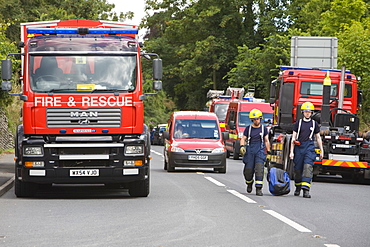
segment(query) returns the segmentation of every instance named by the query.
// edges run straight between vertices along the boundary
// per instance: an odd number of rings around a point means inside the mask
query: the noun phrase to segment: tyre
[[[167,170],[168,168],[168,164],[165,158],[164,159],[164,170]]]
[[[27,182],[23,182],[19,180],[17,175],[15,175],[14,187],[15,191],[15,195],[18,197],[31,197],[35,195],[37,191],[38,187],[38,185],[34,183]]]
[[[214,171],[220,173],[225,174],[226,172],[226,164],[224,167],[220,168],[214,168]]]
[[[175,170],[175,166],[174,168],[173,161],[172,163],[170,159],[169,158],[167,165],[167,172],[174,172]]]
[[[226,158],[229,158],[230,156],[230,151],[227,150],[226,153]]]
[[[131,197],[147,197],[149,194],[149,177],[146,179],[130,183],[129,188],[129,193]]]
[[[233,154],[233,160],[239,160],[240,152],[239,154],[240,150],[240,145],[239,141],[236,141],[234,145]]]

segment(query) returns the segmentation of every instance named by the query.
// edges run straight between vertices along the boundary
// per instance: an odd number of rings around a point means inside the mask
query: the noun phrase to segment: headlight
[[[171,151],[174,152],[186,152],[181,148],[176,146],[172,146]]]
[[[225,148],[223,147],[218,147],[220,148],[216,148],[211,152],[214,153],[221,153],[225,152]]]
[[[125,150],[125,154],[133,154],[138,155],[143,154],[143,147],[142,145],[138,146],[128,145],[130,146],[127,146]]]
[[[24,147],[24,155],[43,155],[43,151],[42,147]]]

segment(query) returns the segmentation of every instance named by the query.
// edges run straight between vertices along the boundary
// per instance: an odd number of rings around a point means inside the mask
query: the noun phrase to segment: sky
[[[126,24],[139,25],[141,21],[141,20],[145,15],[144,7],[145,5],[145,0],[107,0],[108,3],[114,3],[116,7],[112,10],[118,13],[122,12],[125,13],[129,11],[135,12],[134,13],[134,19],[125,21]]]

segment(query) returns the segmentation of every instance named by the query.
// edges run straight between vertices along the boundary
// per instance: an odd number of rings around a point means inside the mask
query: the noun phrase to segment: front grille
[[[105,160],[74,160],[76,161],[71,160],[68,160],[64,161],[59,161],[59,167],[72,168],[76,167],[80,168],[99,167],[109,167],[110,165],[109,161]]]
[[[190,153],[195,154],[193,153],[200,154],[207,154],[212,153],[212,150],[199,150],[193,149],[195,150],[185,150],[184,149],[185,153]]]
[[[50,128],[90,128],[94,127],[115,128],[119,128],[121,125],[121,108],[91,108],[87,109],[73,108],[47,108],[47,126]]]

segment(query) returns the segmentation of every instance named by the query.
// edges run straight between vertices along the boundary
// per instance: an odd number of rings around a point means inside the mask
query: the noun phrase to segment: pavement
[[[14,154],[12,153],[5,153],[1,154],[0,155],[0,196],[1,196],[5,193],[10,189],[11,189],[14,183]]]

